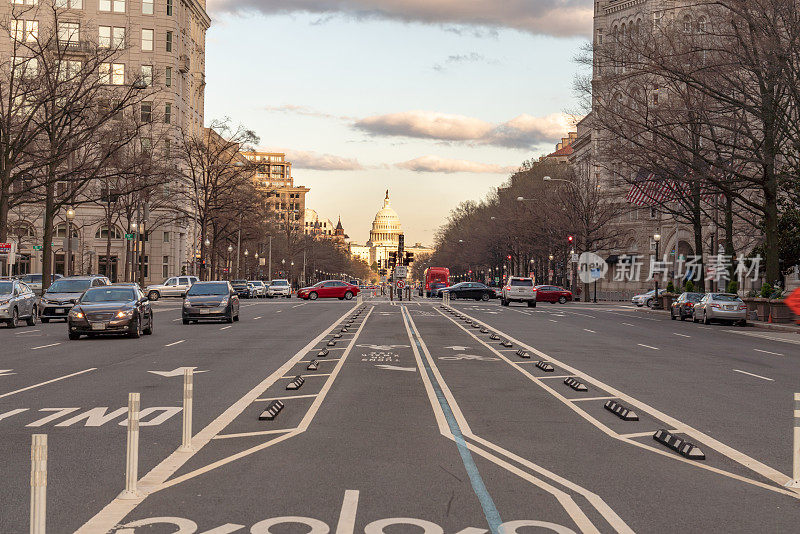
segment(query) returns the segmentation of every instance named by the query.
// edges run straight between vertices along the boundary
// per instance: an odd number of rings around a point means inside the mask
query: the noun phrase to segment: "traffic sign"
[[[43,246],[39,245],[34,245],[33,248],[33,250],[37,251],[41,251],[43,248]]]
[[[132,234],[125,234],[125,239],[128,240],[133,240],[135,237],[135,235],[131,233]]]
[[[800,288],[793,291],[785,300],[785,302],[790,309],[800,318]]]
[[[407,266],[402,265],[398,265],[395,269],[394,276],[397,278],[407,278],[408,270]]]
[[[405,280],[401,280],[403,279],[396,281],[396,285],[398,289],[404,289],[406,285]]]
[[[10,253],[10,252],[12,248],[12,243],[0,243],[0,253]]]

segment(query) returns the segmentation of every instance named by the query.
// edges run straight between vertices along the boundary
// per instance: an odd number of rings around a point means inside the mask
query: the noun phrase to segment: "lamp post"
[[[554,259],[554,255],[550,254],[548,257],[549,261],[548,266],[548,283],[551,284],[553,283],[553,276],[554,274],[553,269],[553,265],[552,263]]]
[[[254,255],[255,262],[256,266],[257,277],[260,279],[261,278],[260,269],[259,258],[259,254],[257,251]]]
[[[655,287],[654,302],[653,309],[660,309],[659,296],[659,284],[658,277],[657,273],[654,273]],[[655,257],[655,261],[658,262],[660,249],[659,248],[661,237],[659,233],[653,234],[653,239],[656,245]]]
[[[228,280],[232,279],[231,278],[231,268],[232,270],[231,254],[233,251],[233,246],[229,244],[227,248],[228,255],[227,259],[228,275]]]
[[[75,218],[75,213],[74,209],[70,208],[66,210],[67,229],[67,249],[65,252],[65,275],[69,277],[72,273],[72,224]]]
[[[246,248],[244,252],[245,260],[245,270],[244,268],[245,274],[245,278],[249,279],[250,278],[249,269],[248,258],[249,254],[249,250]]]

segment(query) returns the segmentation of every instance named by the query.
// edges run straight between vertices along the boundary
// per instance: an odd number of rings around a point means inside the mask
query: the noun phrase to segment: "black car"
[[[688,318],[692,318],[694,314],[694,305],[701,300],[704,295],[702,293],[684,292],[672,303],[670,311],[671,319],[675,320],[679,318],[682,321]]]
[[[238,293],[228,281],[210,281],[208,282],[195,282],[191,287],[184,298],[182,316],[182,320],[184,325],[201,320],[223,320],[229,323],[239,320],[240,303]]]
[[[235,280],[230,282],[231,285],[239,298],[250,298],[250,291],[247,280]]]
[[[41,322],[47,323],[52,319],[62,319],[66,320],[71,309],[85,291],[91,288],[107,286],[111,283],[107,277],[99,275],[89,275],[85,276],[73,276],[61,278],[52,283],[42,296],[39,310]]]
[[[442,288],[438,290],[438,296],[443,296],[443,293],[448,292],[451,298],[468,299],[473,299],[479,301],[488,301],[496,296],[495,291],[480,282],[461,282],[451,286]]]
[[[136,286],[107,286],[91,288],[84,292],[75,305],[70,311],[67,319],[69,340],[76,340],[85,335],[92,337],[97,335],[120,334],[125,334],[133,338],[139,338],[142,334],[149,335],[153,333],[153,313],[148,299]]]

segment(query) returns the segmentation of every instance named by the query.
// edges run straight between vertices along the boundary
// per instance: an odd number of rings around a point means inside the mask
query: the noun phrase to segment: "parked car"
[[[534,282],[532,278],[526,277],[519,277],[512,276],[508,280],[505,286],[503,286],[501,296],[501,305],[508,306],[512,302],[520,302],[527,303],[527,307],[536,307],[537,299],[537,293],[534,287]]]
[[[194,283],[185,296],[182,311],[182,321],[185,326],[192,322],[196,323],[200,320],[223,320],[229,323],[239,320],[240,302],[238,293],[228,281],[201,281]]]
[[[139,338],[142,334],[149,335],[153,334],[154,319],[149,300],[137,287],[126,285],[94,287],[85,291],[68,314],[68,336],[70,340],[78,340],[83,334],[92,337],[98,335],[125,334],[133,338]]]
[[[42,295],[42,279],[43,275],[40,273],[31,273],[23,275],[18,278],[21,282],[25,283],[36,295]],[[62,278],[62,275],[58,274],[52,274],[51,282]]]
[[[247,298],[253,299],[258,297],[258,291],[256,287],[253,282],[249,281],[247,282],[248,294]]]
[[[639,294],[632,297],[631,302],[637,306],[640,307],[644,306],[651,307],[655,304],[655,291],[654,289],[645,293]],[[665,289],[659,289],[659,298],[667,290]]]
[[[163,284],[151,285],[147,287],[145,292],[150,301],[156,301],[163,297],[183,297],[193,283],[198,282],[198,277],[194,276],[179,276],[166,279]]]
[[[76,276],[64,277],[52,283],[50,287],[45,291],[41,299],[39,310],[41,321],[46,324],[52,319],[62,319],[67,321],[69,312],[84,292],[90,288],[110,285],[110,281],[107,277],[100,275],[88,275],[84,276]]]
[[[684,292],[671,304],[670,315],[672,320],[680,319],[682,321],[688,318],[692,318],[694,314],[694,305],[702,299],[703,295],[702,293]]]
[[[545,285],[540,285],[535,287],[537,302],[546,302],[563,304],[573,300],[572,292],[559,286]]]
[[[267,296],[271,298],[274,297],[280,297],[291,298],[291,287],[289,281],[284,279],[278,279],[270,282],[267,289]]]
[[[747,306],[738,295],[725,293],[707,293],[694,306],[693,322],[702,322],[707,325],[713,320],[728,321],[746,326],[747,322]]]
[[[28,326],[35,326],[38,314],[38,298],[30,287],[20,280],[2,280],[0,283],[0,321],[5,321],[10,328],[16,328],[19,324],[19,319],[25,319]]]
[[[249,282],[251,283],[255,290],[255,298],[265,298],[267,295],[267,287],[264,282],[259,280]]]
[[[482,283],[476,282],[461,282],[451,286],[443,288],[438,291],[438,295],[441,296],[445,293],[450,293],[450,298],[471,299],[479,301],[488,301],[496,296],[493,290]]]
[[[230,283],[234,290],[236,291],[239,298],[250,298],[250,291],[247,280],[234,280],[230,282]]]
[[[300,289],[297,294],[298,298],[306,300],[316,300],[319,298],[337,298],[341,300],[352,300],[360,291],[357,286],[342,281],[332,280],[318,282],[313,286]]]

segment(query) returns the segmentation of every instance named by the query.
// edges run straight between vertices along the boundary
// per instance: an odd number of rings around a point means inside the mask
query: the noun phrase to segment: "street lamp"
[[[68,208],[66,212],[67,226],[67,249],[65,253],[65,275],[70,277],[72,269],[72,230],[71,232],[72,223],[75,218],[75,212],[73,208]]]
[[[548,283],[552,284],[553,282],[553,267],[552,263],[554,259],[554,255],[553,254],[549,254],[548,259],[549,257],[548,270]]]
[[[655,286],[654,301],[654,309],[660,309],[659,300],[659,283],[658,278],[656,273],[654,273]],[[656,246],[655,257],[655,261],[658,262],[659,260],[659,247],[661,236],[659,233],[655,233],[653,236]]]
[[[231,253],[233,252],[233,248],[231,244],[229,244],[227,248],[228,255],[227,262],[228,274],[228,278],[230,281],[231,275],[232,266],[231,261]]]

